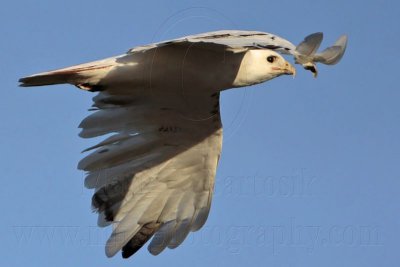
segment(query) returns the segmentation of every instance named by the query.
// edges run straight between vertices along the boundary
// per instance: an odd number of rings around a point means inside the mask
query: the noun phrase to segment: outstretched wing
[[[208,216],[212,195],[216,170],[222,143],[222,128],[219,111],[219,91],[215,84],[225,84],[224,79],[234,79],[224,72],[220,75],[228,53],[221,46],[211,48],[202,44],[195,47],[184,45],[174,45],[138,54],[131,54],[22,78],[22,86],[31,86],[58,83],[70,83],[87,90],[100,92],[94,98],[93,113],[82,121],[80,137],[87,138],[106,136],[105,140],[85,151],[94,151],[80,161],[78,168],[87,172],[85,183],[86,187],[94,189],[95,193],[92,199],[93,208],[100,213],[98,223],[101,227],[113,224],[114,230],[106,246],[106,254],[111,257],[121,250],[123,257],[129,257],[139,249],[154,235],[148,250],[153,254],[157,254],[167,247],[174,248],[181,244],[190,231],[195,231],[201,228]],[[229,55],[238,56],[230,51]]]
[[[158,48],[169,47],[199,45],[205,49],[214,50],[224,50],[237,52],[243,52],[249,49],[267,49],[274,50],[283,54],[289,54],[294,56],[296,63],[300,64],[306,69],[312,71],[315,77],[317,74],[316,64],[317,62],[329,65],[333,65],[339,62],[345,52],[347,45],[347,36],[343,35],[331,46],[319,53],[317,51],[322,41],[323,37],[323,33],[315,33],[308,36],[297,46],[285,39],[276,35],[270,33],[255,31],[240,31],[230,30],[226,31],[219,31],[204,33],[137,47],[129,50],[127,54],[98,61],[49,72],[42,73],[20,79],[21,86],[36,86],[63,83],[70,83],[78,86],[82,89],[94,90],[87,85],[100,83],[99,79],[92,80],[91,77],[101,78],[103,73],[108,73],[114,68],[123,65],[126,69],[126,63],[136,62],[139,61],[131,57],[141,57],[141,54],[155,54]]]
[[[99,226],[105,226],[112,222],[115,228],[106,246],[106,255],[112,256],[122,249],[123,257],[129,257],[155,234],[148,250],[153,254],[159,254],[165,247],[175,248],[183,241],[189,232],[198,230],[205,223],[210,206],[217,164],[221,150],[222,132],[219,110],[219,93],[183,97],[178,95],[172,96],[112,95],[102,91],[94,100],[97,111],[82,121],[81,125],[82,131],[80,135],[87,138],[112,133],[106,140],[91,148],[96,150],[80,161],[78,168],[88,172],[84,185],[96,190],[92,200],[93,207],[99,212]],[[202,107],[201,111],[191,107]]]
[[[300,64],[306,69],[312,71],[316,77],[317,72],[315,63],[319,62],[324,64],[331,65],[338,63],[343,56],[347,46],[347,35],[340,36],[333,46],[330,46],[320,53],[316,53],[323,39],[323,33],[320,32],[308,35],[300,44],[296,46],[287,40],[274,34],[256,31],[244,31],[228,30],[226,31],[218,31],[188,36],[176,39],[133,48],[128,52],[132,53],[141,52],[168,45],[182,43],[203,43],[227,46],[225,47],[238,50],[253,49],[267,49],[274,50],[283,54],[289,54],[294,56],[296,63]]]
[[[187,36],[175,39],[133,48],[128,53],[133,53],[147,51],[147,50],[172,44],[185,43],[205,43],[219,45],[234,49],[248,49],[265,48],[278,51],[283,53],[290,54],[294,53],[296,46],[290,42],[276,35],[270,33],[255,31],[246,31],[226,30],[220,31],[210,32]]]

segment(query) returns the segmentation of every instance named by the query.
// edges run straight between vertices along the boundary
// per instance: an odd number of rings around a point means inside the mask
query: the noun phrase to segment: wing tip
[[[68,79],[69,77],[63,74],[44,73],[46,74],[38,74],[21,78],[17,81],[21,84],[18,86],[23,87],[44,86],[58,84],[68,83]]]
[[[105,251],[105,255],[109,258],[111,258],[117,254],[118,250],[116,252],[115,249],[112,249],[107,246],[106,245]]]
[[[29,87],[36,86],[34,85],[31,83],[30,82],[30,81],[32,77],[33,76],[28,76],[26,77],[25,77],[18,79],[19,87]]]

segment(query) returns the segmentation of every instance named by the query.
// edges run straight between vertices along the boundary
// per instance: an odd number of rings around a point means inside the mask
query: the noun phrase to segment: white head
[[[246,86],[260,83],[277,77],[281,75],[295,75],[296,71],[294,67],[288,62],[279,54],[271,50],[263,49],[258,49],[254,50],[249,50],[244,56],[239,69],[237,75],[233,84],[235,87]]]

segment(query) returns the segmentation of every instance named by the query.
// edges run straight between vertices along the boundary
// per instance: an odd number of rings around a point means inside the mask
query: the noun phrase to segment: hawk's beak
[[[287,62],[286,63],[284,69],[283,67],[284,74],[291,75],[293,75],[294,78],[296,74],[296,70],[294,66]]]
[[[287,62],[286,61],[282,67],[272,67],[272,71],[273,70],[277,71],[279,75],[283,75],[283,74],[287,75],[291,75],[295,76],[296,74],[296,69],[289,63]]]

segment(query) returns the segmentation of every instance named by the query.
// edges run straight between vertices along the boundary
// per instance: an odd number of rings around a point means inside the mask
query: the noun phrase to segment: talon
[[[316,78],[318,75],[318,71],[314,63],[307,63],[303,64],[304,69],[311,71],[313,73],[313,77]]]

